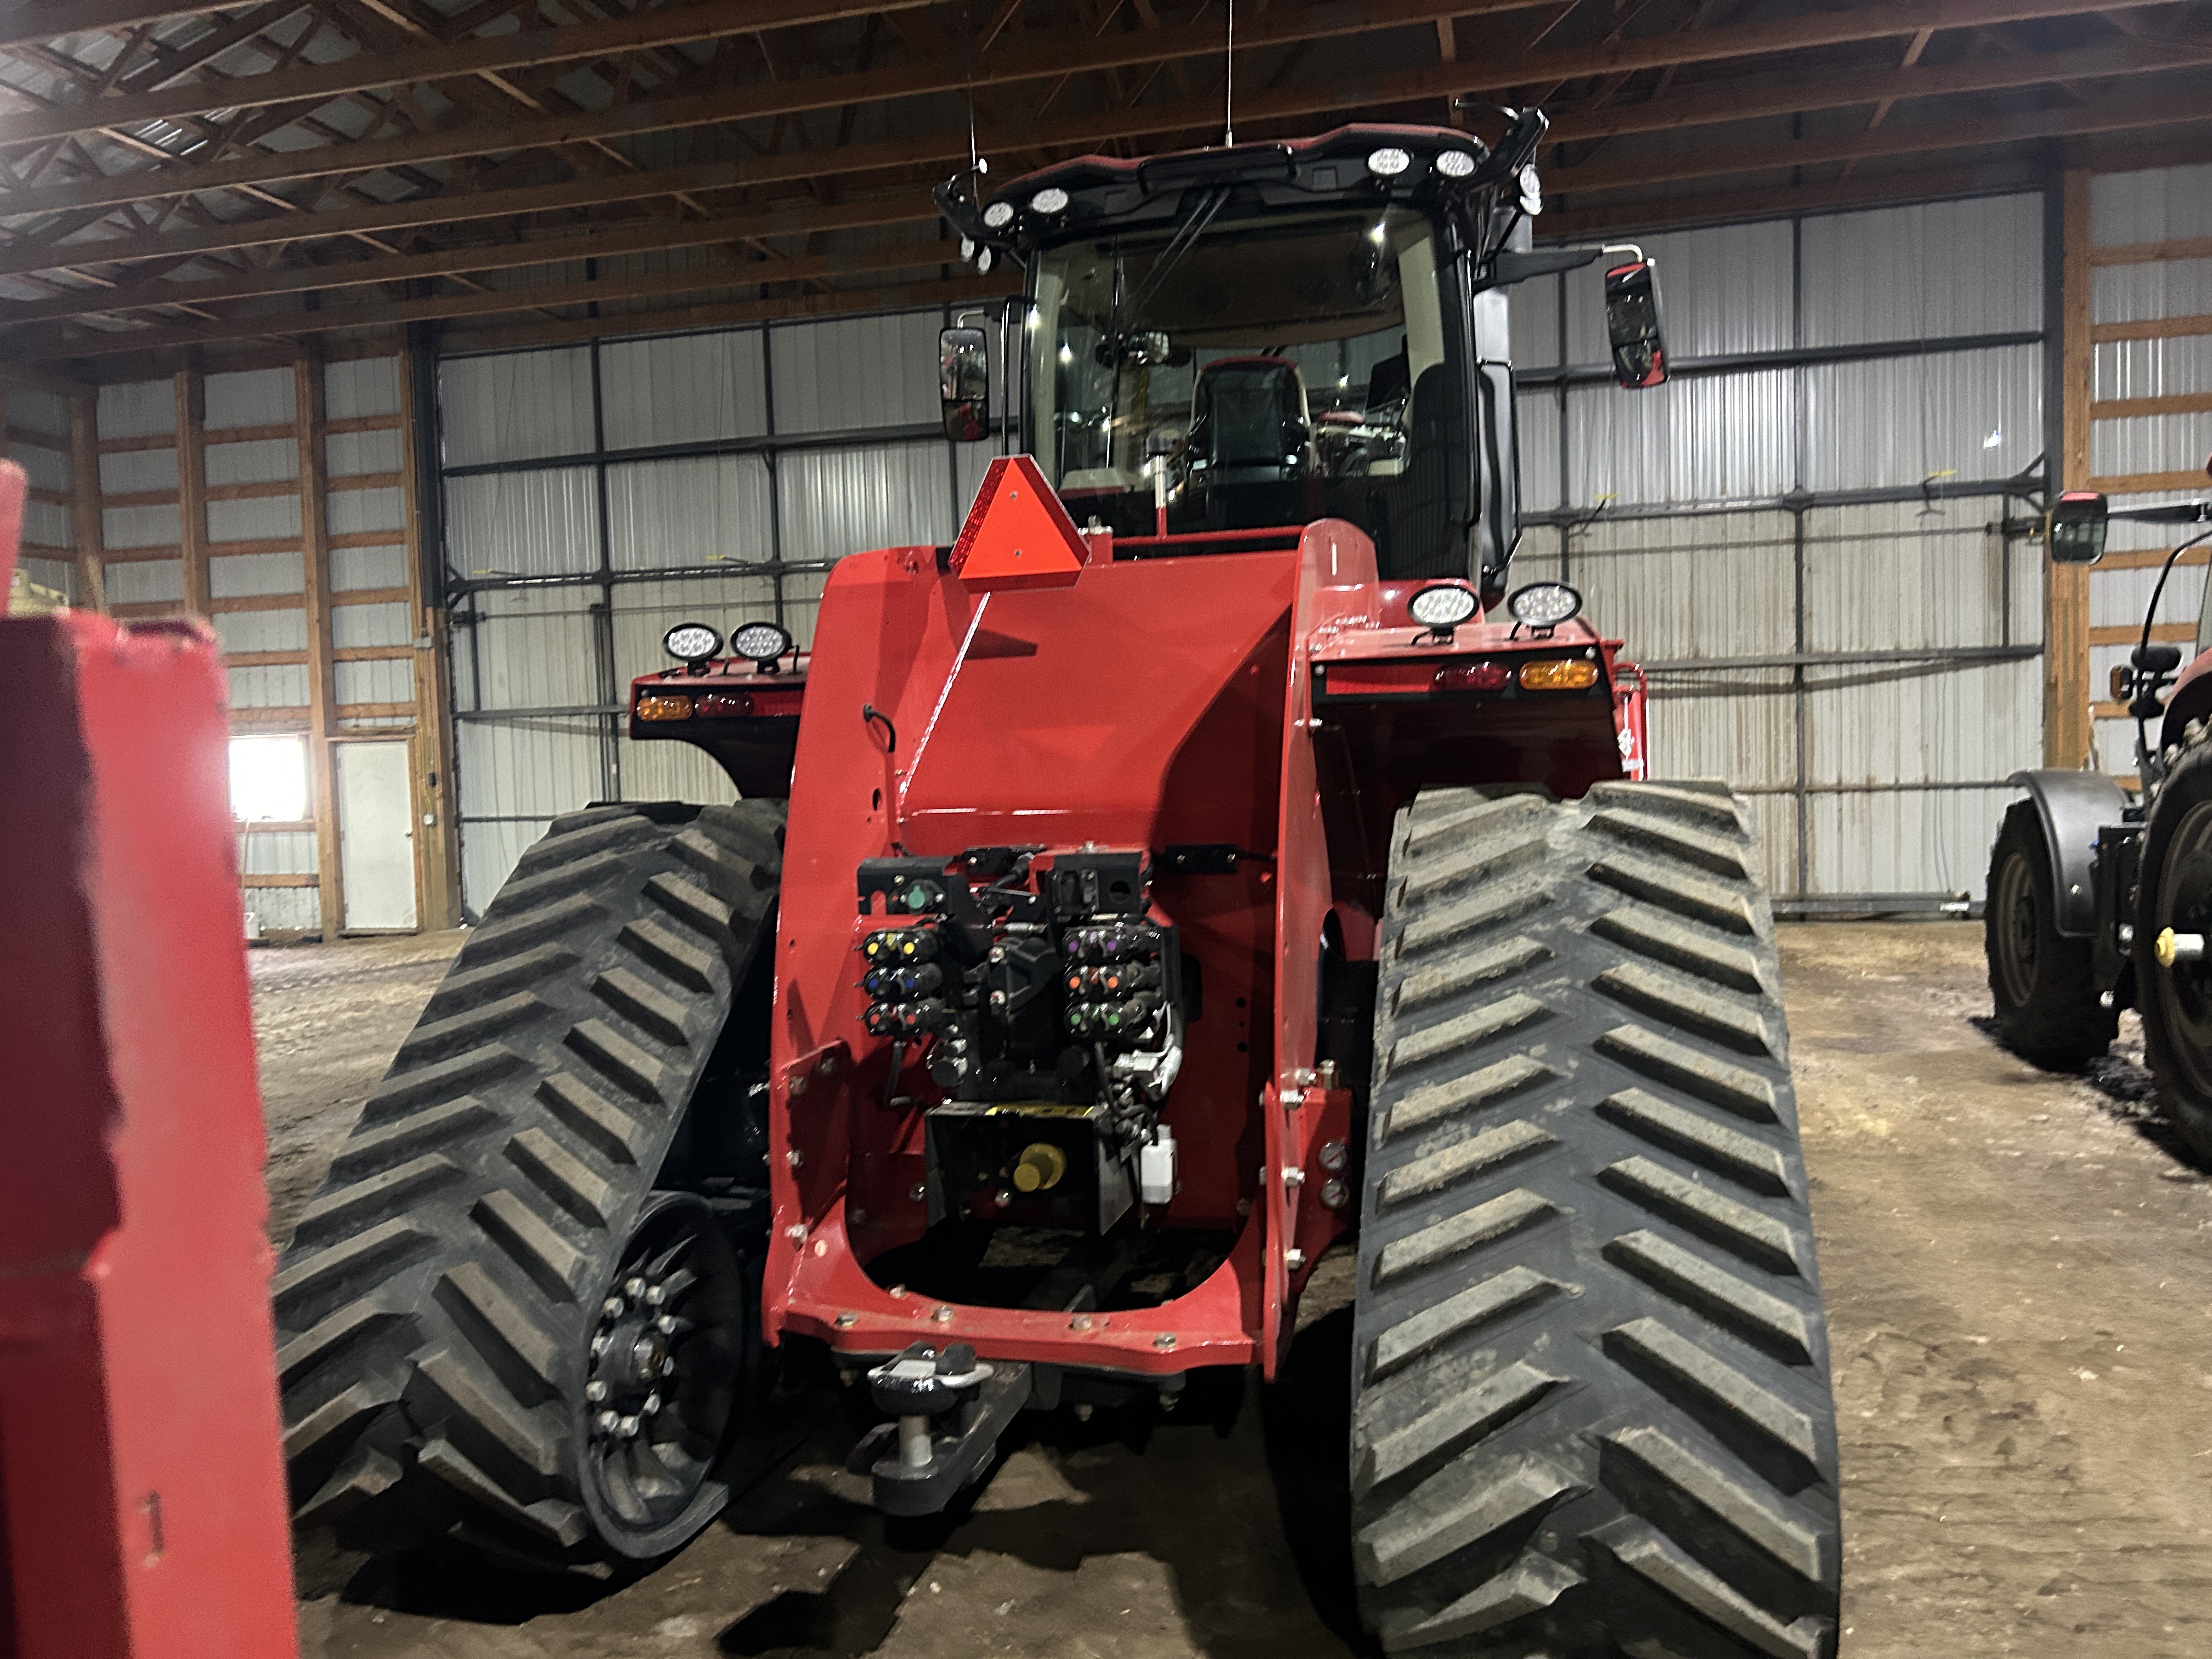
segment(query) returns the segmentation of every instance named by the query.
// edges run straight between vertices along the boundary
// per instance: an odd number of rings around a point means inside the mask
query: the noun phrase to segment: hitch
[[[894,1358],[866,1373],[874,1405],[896,1420],[863,1439],[854,1462],[886,1447],[894,1433],[896,1445],[872,1463],[875,1504],[887,1515],[912,1517],[937,1513],[986,1471],[1001,1435],[1031,1399],[1031,1366],[1026,1363],[982,1364],[967,1343],[937,1349],[918,1340]]]

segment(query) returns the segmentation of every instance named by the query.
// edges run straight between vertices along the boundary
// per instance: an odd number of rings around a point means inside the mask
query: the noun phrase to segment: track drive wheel
[[[2159,787],[2146,826],[2140,869],[2134,947],[2137,1001],[2143,1024],[2147,1061],[2156,1079],[2161,1102],[2190,1146],[2203,1159],[2212,1162],[2212,963],[2201,957],[2162,965],[2158,959],[2159,935],[2169,929],[2179,934],[2201,934],[2212,927],[2212,745],[2200,736]]]
[[[2117,1012],[2100,1006],[2095,982],[2093,940],[2063,938],[2057,932],[2051,855],[2040,816],[2033,801],[2022,800],[2008,809],[1992,848],[1986,891],[1984,942],[1993,1009],[2004,1044],[2033,1064],[2052,1069],[2073,1069],[2106,1050],[2117,1034]]]
[[[1769,906],[1742,810],[1717,786],[1605,783],[1579,803],[1430,790],[1398,817],[1390,854],[1354,1325],[1353,1554],[1364,1614],[1388,1651],[1578,1659],[1825,1659],[1835,1650],[1839,1551],[1836,1444],[1827,1357]]]
[[[273,1283],[289,1473],[299,1522],[331,1522],[348,1541],[386,1550],[453,1539],[532,1564],[558,1567],[657,1558],[683,1543],[716,1514],[728,1494],[710,1474],[731,1419],[757,1290],[759,1253],[734,1254],[720,1219],[701,1195],[655,1189],[696,1092],[701,1109],[681,1145],[693,1152],[744,1116],[749,1071],[764,1066],[768,969],[783,836],[783,803],[749,800],[721,808],[602,806],[561,817],[523,857],[425,1009],[301,1218]]]

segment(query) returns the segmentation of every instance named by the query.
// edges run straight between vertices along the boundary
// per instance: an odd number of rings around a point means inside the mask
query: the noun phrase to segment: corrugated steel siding
[[[1611,385],[1573,387],[1567,395],[1568,453],[1567,501],[1587,506],[1609,497],[1624,503],[1705,502],[1773,497],[1791,489],[1796,470],[1798,395],[1796,377],[1789,371],[1765,371],[1739,375],[1678,380],[1652,389],[1626,394]]]
[[[1802,289],[1806,345],[1820,346],[2039,330],[2042,325],[2042,199],[2026,194],[1815,217],[1803,222]]]
[[[1658,270],[1669,356],[1686,358],[1787,348],[1792,341],[1791,234],[1787,222],[1766,222],[1642,237],[1638,241]],[[1603,362],[1608,354],[1603,327],[1602,272],[1608,261],[1601,260],[1567,276],[1566,297],[1571,359],[1578,364]]]
[[[299,451],[296,441],[284,439],[225,443],[210,442],[204,447],[204,481],[210,486],[264,483],[297,479]],[[170,487],[174,488],[175,450],[140,452],[137,453],[168,456],[172,477]]]
[[[339,477],[398,472],[404,465],[403,434],[397,427],[356,433],[331,433],[325,440],[325,469],[328,477]]]
[[[179,488],[178,452],[173,447],[120,451],[99,457],[100,489],[103,495],[120,495],[164,490],[173,492]]]
[[[453,565],[464,575],[532,576],[586,572],[599,568],[599,524],[594,474],[590,469],[576,468],[477,476],[446,481],[446,535]]]
[[[2042,453],[2042,348],[2025,346],[1932,356],[1817,366],[1805,370],[1808,488],[1817,490],[1916,485],[1937,476],[1987,479],[2010,477],[2024,470]]]
[[[579,453],[591,450],[594,436],[591,403],[591,354],[587,348],[571,349],[444,361],[440,368],[439,386],[443,463],[449,467]]]
[[[17,442],[7,446],[6,454],[24,468],[32,488],[66,493],[72,488],[72,471],[69,452],[40,445]]]
[[[759,435],[768,429],[760,330],[744,331],[611,343],[603,347],[601,366],[606,445],[615,450]]]
[[[339,547],[330,550],[331,590],[338,592],[404,587],[407,584],[407,549],[403,545],[358,547]]]
[[[2101,343],[2094,347],[2094,399],[2107,399],[2177,395],[2212,391],[2212,336],[2191,336],[2173,338]]]
[[[2212,234],[2212,165],[2098,175],[2092,182],[2091,241],[2094,246],[2109,246],[2189,239]]]
[[[306,886],[256,887],[248,883],[243,890],[243,908],[248,917],[264,932],[290,931],[319,932],[320,928],[319,895],[317,888]]]
[[[777,431],[790,434],[931,422],[939,419],[937,335],[943,324],[941,313],[928,312],[784,325],[769,330]]]
[[[108,561],[103,566],[103,588],[110,604],[180,603],[184,596],[184,569],[181,559]]]
[[[65,440],[70,435],[71,423],[69,401],[61,396],[36,387],[11,384],[6,393],[7,424]]]
[[[298,538],[301,533],[301,501],[295,492],[278,496],[210,501],[206,502],[206,533],[211,544]]]
[[[411,702],[414,697],[412,657],[337,661],[332,665],[335,702],[339,707]]]
[[[307,615],[304,610],[219,611],[210,619],[225,653],[276,651],[305,651],[308,642]]]
[[[326,529],[333,535],[404,531],[405,525],[405,500],[404,489],[397,486],[362,489],[330,491],[325,497]]]
[[[787,455],[781,459],[780,502],[783,557],[792,562],[835,559],[854,551],[896,545],[943,544],[952,539],[952,476],[945,443],[924,441],[905,444],[812,450]]]
[[[318,870],[316,834],[312,830],[276,830],[249,829],[238,833],[240,869],[243,875],[313,874]]]
[[[305,665],[233,665],[227,669],[231,707],[237,708],[304,708],[310,701],[308,671]]]
[[[106,385],[99,388],[96,402],[96,430],[102,439],[150,436],[174,432],[176,426],[176,394],[173,380],[165,380]]]
[[[400,366],[398,357],[375,357],[327,363],[324,368],[325,413],[330,419],[348,419],[398,414],[400,409],[401,386]]]
[[[204,428],[212,431],[224,428],[293,423],[295,417],[295,388],[294,370],[283,368],[208,374],[204,379]]]
[[[176,546],[181,543],[181,513],[177,503],[160,505],[102,508],[102,544],[108,550],[125,550],[145,547]]]
[[[210,595],[216,599],[295,593],[304,591],[303,556],[296,551],[216,556],[210,560]]]
[[[70,508],[50,503],[27,501],[23,509],[21,534],[23,545],[66,549],[75,546],[74,527]]]
[[[774,557],[769,465],[760,455],[728,455],[611,465],[607,472],[611,562],[617,569],[695,567],[721,560],[758,564]]]

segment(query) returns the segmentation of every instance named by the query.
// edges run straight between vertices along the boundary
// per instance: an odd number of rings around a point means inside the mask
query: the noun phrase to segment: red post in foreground
[[[264,1150],[228,792],[223,669],[212,637],[197,623],[125,625],[85,612],[0,622],[0,1656],[32,1659],[292,1659],[295,1644],[268,1289]],[[0,534],[12,555],[24,475],[0,466]]]

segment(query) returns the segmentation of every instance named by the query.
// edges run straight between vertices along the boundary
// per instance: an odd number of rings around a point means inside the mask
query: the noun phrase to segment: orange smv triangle
[[[993,459],[948,561],[950,570],[969,589],[992,590],[1072,586],[1089,561],[1089,547],[1032,457],[1018,455]]]

